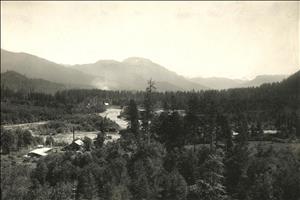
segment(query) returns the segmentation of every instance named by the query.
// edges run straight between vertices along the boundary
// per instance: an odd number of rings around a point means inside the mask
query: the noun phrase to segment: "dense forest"
[[[34,168],[27,165],[20,165],[4,160],[1,166],[1,199],[49,199],[53,200],[64,199],[155,200],[194,200],[198,199],[221,200],[298,200],[300,195],[299,100],[300,71],[280,83],[266,84],[256,88],[247,88],[223,90],[155,93],[155,85],[151,80],[145,92],[87,90],[67,90],[58,92],[53,95],[40,93],[15,91],[8,88],[1,88],[1,123],[15,123],[54,119],[59,121],[69,115],[75,115],[79,113],[95,113],[105,109],[103,101],[126,107],[125,112],[130,123],[128,127],[120,132],[121,138],[114,142],[104,144],[105,132],[100,130],[94,141],[86,141],[85,148],[82,152],[68,151],[49,155],[38,160]],[[8,135],[17,133],[1,130],[1,151],[9,156],[10,152],[3,152],[3,134],[18,147],[30,145],[39,139],[33,137],[26,131],[13,139]],[[279,131],[276,136],[267,136],[262,132],[267,129],[275,129]],[[164,110],[160,115],[154,112],[158,109]],[[141,106],[144,110],[143,116],[138,110]],[[181,109],[185,110],[185,115],[179,114]],[[104,129],[101,123],[97,129]],[[239,133],[233,136],[233,131]]]
[[[230,89],[226,90],[193,91],[187,92],[152,92],[153,109],[179,109],[188,110],[189,105],[193,100],[193,111],[200,116],[216,116],[220,114],[225,115],[233,120],[238,117],[242,113],[246,116],[249,124],[255,124],[259,122],[264,126],[271,128],[275,126],[279,129],[290,128],[292,132],[297,131],[300,135],[298,124],[300,124],[299,117],[300,71],[299,71],[280,83],[265,84],[259,87]],[[145,92],[141,91],[134,92],[130,91],[109,91],[93,89],[89,90],[85,89],[76,89],[59,91],[54,94],[48,94],[19,90],[13,90],[7,86],[1,84],[1,124],[32,122],[41,120],[58,119],[65,114],[88,113],[100,112],[104,110],[103,102],[108,102],[115,105],[125,106],[128,105],[130,99],[134,100],[139,107],[143,107]]]

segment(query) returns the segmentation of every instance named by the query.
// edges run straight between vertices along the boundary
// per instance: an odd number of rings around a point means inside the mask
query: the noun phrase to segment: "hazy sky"
[[[119,61],[132,56],[144,57],[158,63],[179,74],[190,77],[201,76],[221,76],[235,78],[250,78],[258,74],[289,74],[299,69],[299,42],[300,25],[299,14],[300,2],[180,2],[26,2],[1,2],[1,48],[12,51],[31,53],[58,63],[71,64],[92,63],[101,59],[114,59]]]

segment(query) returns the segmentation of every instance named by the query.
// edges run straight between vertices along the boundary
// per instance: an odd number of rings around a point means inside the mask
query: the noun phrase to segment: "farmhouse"
[[[65,151],[69,150],[70,151],[78,151],[82,150],[84,146],[84,142],[80,139],[77,139],[75,140],[70,144],[69,145],[64,147],[62,150]]]
[[[45,147],[46,148],[38,148],[29,152],[27,155],[30,157],[35,157],[39,158],[40,157],[47,156],[48,154],[52,149],[53,148],[49,148]]]

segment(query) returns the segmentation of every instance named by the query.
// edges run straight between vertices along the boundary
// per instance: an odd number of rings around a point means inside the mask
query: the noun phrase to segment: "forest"
[[[296,125],[299,119],[299,113],[297,116],[300,89],[299,84],[300,70],[286,79],[279,83],[264,84],[259,87],[230,89],[226,90],[218,90],[175,92],[152,92],[153,109],[177,110],[179,109],[188,110],[189,101],[194,101],[194,111],[199,115],[213,115],[222,114],[231,118],[235,117],[242,113],[248,117],[249,123],[257,121],[266,123],[266,125],[294,127],[296,130]],[[59,91],[54,94],[48,94],[19,90],[14,90],[5,85],[1,85],[1,124],[22,123],[53,119],[58,119],[67,114],[102,112],[105,108],[102,102],[108,102],[114,105],[124,106],[128,105],[130,100],[134,100],[139,107],[143,107],[145,91],[109,91],[94,89],[75,89]],[[291,123],[293,124],[290,126],[286,124]]]
[[[5,160],[1,156],[1,199],[47,199],[56,200],[60,199],[151,200],[266,200],[300,200],[300,149],[299,145],[300,129],[299,97],[300,91],[300,71],[299,71],[280,83],[265,84],[255,88],[241,88],[216,91],[218,90],[181,92],[155,92],[155,85],[151,80],[145,91],[134,92],[130,91],[68,90],[58,92],[53,95],[40,93],[16,91],[6,88],[1,88],[1,124],[32,122],[42,120],[56,120],[47,128],[62,127],[58,122],[69,121],[75,122],[83,118],[69,117],[84,113],[91,114],[105,110],[104,102],[124,107],[129,123],[128,128],[120,132],[121,138],[114,142],[104,144],[105,132],[103,123],[93,123],[93,118],[89,118],[90,126],[100,131],[94,141],[85,141],[85,148],[82,152],[68,151],[49,155],[38,160],[35,167],[17,164],[9,160],[10,151],[3,151],[6,145],[15,144],[16,149],[32,145],[38,140],[27,132],[1,131],[1,153],[6,155]],[[278,130],[276,136],[264,134],[265,130]],[[164,110],[160,115],[154,112],[158,109]],[[179,110],[185,110],[186,115],[181,115]],[[143,116],[139,111],[139,107],[144,109]]]

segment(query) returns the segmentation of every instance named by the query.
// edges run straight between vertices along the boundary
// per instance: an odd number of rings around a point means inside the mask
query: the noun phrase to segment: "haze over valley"
[[[283,80],[288,75],[260,75],[251,80],[239,79],[232,79],[219,77],[207,78],[186,78],[171,71],[164,67],[145,58],[133,57],[128,58],[121,62],[113,60],[100,60],[94,63],[78,65],[67,65],[58,64],[36,56],[25,53],[19,53],[11,52],[1,49],[1,74],[10,71],[14,71],[29,78],[42,79],[63,85],[56,87],[59,90],[65,88],[94,88],[106,90],[144,90],[149,79],[153,79],[157,85],[158,91],[174,91],[218,89],[224,89],[242,87],[251,87],[258,86],[264,83],[278,82]]]

